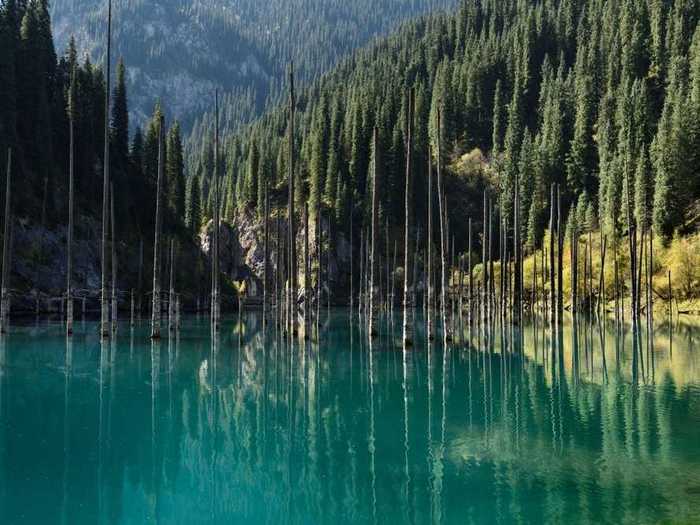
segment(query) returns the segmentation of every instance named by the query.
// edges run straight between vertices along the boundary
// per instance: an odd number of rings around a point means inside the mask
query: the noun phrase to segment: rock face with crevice
[[[262,281],[264,274],[264,221],[254,212],[246,210],[238,213],[232,223],[222,221],[220,232],[220,263],[222,274],[231,281],[246,281],[249,291],[251,284],[262,294]],[[333,301],[343,300],[347,294],[347,283],[349,282],[350,246],[343,233],[335,237],[335,245],[331,251],[328,275],[326,270],[328,253],[325,246],[323,253],[324,282],[328,277]],[[271,282],[276,271],[276,257],[278,248],[276,238],[276,220],[273,216],[270,222],[269,233],[269,268]],[[202,230],[199,237],[200,249],[209,258],[213,239],[213,222],[209,221]],[[297,229],[296,235],[299,275],[299,290],[303,288],[303,257],[304,233],[300,223]],[[311,222],[309,230],[309,243],[312,269],[310,281],[315,282],[316,274],[316,250],[315,227]],[[279,235],[285,239],[287,235],[286,221],[282,220]],[[327,237],[329,224],[326,218],[323,222],[323,236]]]

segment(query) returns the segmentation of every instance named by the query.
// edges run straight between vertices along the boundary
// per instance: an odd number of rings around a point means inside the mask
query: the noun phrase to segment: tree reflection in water
[[[639,523],[690,519],[700,514],[700,367],[695,347],[696,329],[662,327],[653,334],[653,343],[581,319],[554,330],[546,323],[534,322],[519,330],[509,326],[460,327],[447,351],[439,344],[428,344],[417,317],[413,348],[401,348],[401,323],[384,318],[380,338],[370,339],[341,312],[335,312],[322,329],[320,342],[291,341],[272,326],[263,333],[261,316],[252,312],[224,325],[220,335],[210,333],[208,320],[189,319],[171,340],[150,343],[145,325],[120,333],[118,339],[101,344],[89,322],[71,339],[64,338],[59,326],[20,327],[0,342],[0,517],[3,523],[60,521],[64,523],[136,523],[148,520],[170,523],[280,522],[295,523],[376,523],[521,522],[530,523]],[[41,506],[32,502],[42,494]]]

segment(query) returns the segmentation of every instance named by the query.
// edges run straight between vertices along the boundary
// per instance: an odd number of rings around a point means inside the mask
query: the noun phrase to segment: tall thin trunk
[[[575,224],[572,229],[570,242],[571,274],[571,312],[575,315],[578,309],[578,233]]]
[[[378,256],[378,232],[379,228],[378,217],[378,185],[379,169],[378,130],[375,126],[373,134],[373,146],[374,150],[373,167],[372,187],[371,236],[371,252],[369,260],[370,268],[369,305],[369,336],[374,337],[378,334],[376,325],[377,321],[376,317],[377,299],[375,296],[375,270],[377,266],[376,260]]]
[[[265,187],[264,204],[264,251],[263,274],[263,302],[262,306],[263,312],[263,326],[265,326],[267,320],[268,302],[269,269],[269,197],[268,186]]]
[[[411,176],[412,149],[413,113],[413,105],[414,97],[413,90],[410,90],[408,97],[408,104],[406,140],[405,214],[404,251],[404,287],[403,308],[404,312],[403,325],[403,341],[404,345],[412,345],[413,341],[413,333],[412,320],[409,319],[409,309],[412,309],[411,299],[409,295],[411,286],[410,279],[410,255],[411,207],[412,191]]]
[[[304,338],[309,338],[309,324],[311,311],[310,304],[311,293],[310,292],[310,283],[309,246],[309,217],[308,202],[305,202],[303,212],[304,238],[304,251],[303,255],[304,261],[304,300],[303,304],[304,326]]]
[[[281,268],[281,252],[282,248],[280,228],[280,218],[279,215],[276,219],[276,226],[275,241],[276,245],[275,262],[275,311],[277,319],[277,323],[279,324],[280,318],[280,294],[281,286],[280,288]]]
[[[487,308],[486,310],[488,287],[487,288],[488,277],[487,254],[488,212],[488,198],[486,190],[484,190],[483,207],[483,218],[482,249],[482,282],[481,315],[483,324],[486,325],[487,315]]]
[[[316,335],[318,339],[320,336],[320,310],[322,290],[322,224],[320,200],[319,198],[316,203],[316,244],[317,266],[316,292],[315,296],[316,302]]]
[[[107,49],[106,53],[105,80],[104,136],[103,181],[102,224],[101,265],[101,337],[109,337],[109,313],[107,283],[107,246],[109,211],[109,202],[108,198],[110,179],[110,143],[109,139],[110,105],[110,94],[111,84],[110,80],[111,66],[111,25],[112,1],[108,0]]]
[[[395,300],[395,279],[392,278],[391,289],[391,304],[392,314],[393,316],[393,311]],[[397,239],[394,243],[393,260],[393,268],[397,268],[398,259],[397,261],[398,256]]]
[[[138,300],[138,308],[137,308],[139,316],[141,316],[142,310],[143,286],[143,274],[144,252],[144,246],[143,239],[144,238],[140,237],[139,242],[139,254],[137,286]]]
[[[516,174],[515,188],[514,211],[514,274],[515,282],[513,298],[514,302],[513,309],[513,320],[518,326],[521,321],[521,303],[522,299],[521,292],[522,275],[521,260],[521,238],[520,233],[521,229],[520,218],[520,194],[519,196],[520,187],[519,178]]]
[[[433,340],[433,292],[432,288],[433,284],[432,267],[432,239],[433,241],[432,210],[432,152],[429,145],[428,156],[428,187],[427,196],[428,200],[427,207],[427,232],[426,236],[427,254],[426,258],[427,272],[427,288],[426,292],[427,296],[426,304],[427,326],[427,336],[429,340]]]
[[[354,271],[353,258],[354,260],[353,251],[354,246],[353,241],[353,231],[354,227],[353,214],[352,208],[350,211],[350,231],[349,235],[350,239],[350,290],[349,294],[350,312],[350,321],[352,318],[354,307],[354,278],[353,273]],[[318,227],[317,229],[317,239],[318,237]]]
[[[555,184],[552,182],[550,190],[550,209],[549,232],[549,270],[550,292],[550,323],[554,324],[555,320],[556,302],[555,262],[554,241],[555,229],[555,208],[556,204],[555,199]]]
[[[71,73],[71,81],[69,93],[69,192],[68,215],[67,248],[67,264],[66,313],[66,327],[67,335],[72,335],[73,331],[73,285],[72,281],[73,267],[73,259],[72,255],[73,245],[74,213],[74,161],[75,147],[74,132],[75,110],[76,78],[75,66]]]
[[[219,329],[220,302],[219,291],[219,247],[220,219],[219,170],[220,165],[219,150],[219,116],[218,89],[215,93],[215,129],[214,152],[214,170],[213,174],[214,194],[213,226],[212,269],[212,289],[211,320],[214,331]]]
[[[169,331],[173,332],[175,328],[175,295],[174,278],[175,266],[174,262],[175,256],[174,245],[174,241],[171,237],[170,244],[169,257],[170,261],[169,282],[168,316],[169,327]]]
[[[11,255],[11,244],[10,240],[11,234],[11,222],[12,218],[11,211],[11,181],[12,159],[12,149],[8,147],[7,158],[6,185],[5,214],[4,221],[3,248],[2,271],[2,281],[0,303],[0,333],[6,333],[9,327],[9,286]]]
[[[292,62],[290,69],[289,79],[290,85],[289,112],[289,161],[288,202],[288,211],[289,233],[288,237],[289,249],[289,279],[290,283],[289,310],[289,331],[290,335],[296,334],[296,310],[297,292],[296,249],[294,199],[295,169],[294,163],[295,159],[294,154],[295,95],[294,86],[294,66]]]
[[[386,273],[385,296],[385,305],[387,312],[390,307],[389,300],[390,302],[390,281],[391,277],[390,268],[390,260],[389,253],[390,255],[389,236],[389,223],[388,218],[385,224],[385,255]]]
[[[472,235],[472,220],[471,216],[468,220],[468,260],[469,282],[469,298],[468,302],[469,312],[468,320],[471,327],[473,308],[473,288],[474,284],[473,280],[472,257],[473,238]]]
[[[110,190],[111,226],[111,244],[112,276],[112,296],[111,319],[111,326],[112,332],[116,332],[118,313],[117,266],[116,243],[116,228],[115,219],[114,196],[114,189],[113,184],[110,180]]]
[[[437,187],[439,203],[440,227],[440,245],[441,267],[441,297],[440,301],[441,305],[441,313],[443,328],[443,341],[445,345],[451,336],[448,325],[446,308],[447,294],[447,281],[446,273],[447,269],[446,254],[447,250],[446,227],[446,218],[445,213],[446,207],[444,191],[444,185],[442,177],[441,146],[440,136],[441,122],[441,113],[438,109],[437,116],[437,149],[436,153],[437,167]]]
[[[557,321],[560,325],[563,320],[563,254],[564,234],[562,226],[561,193],[559,185],[557,185],[557,221],[558,243],[557,287],[558,291],[557,300]]]
[[[158,171],[156,192],[155,233],[154,244],[153,269],[152,319],[151,334],[151,339],[160,339],[161,335],[161,300],[160,296],[161,292],[160,271],[160,243],[162,215],[161,204],[161,197],[164,174],[165,154],[164,131],[164,119],[161,114],[159,125],[158,160]]]

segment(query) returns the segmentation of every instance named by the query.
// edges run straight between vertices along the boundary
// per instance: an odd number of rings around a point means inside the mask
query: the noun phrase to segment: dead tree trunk
[[[8,147],[7,158],[6,185],[4,228],[3,242],[2,279],[0,306],[0,333],[7,333],[9,326],[9,285],[11,257],[11,244],[10,240],[11,234],[11,222],[12,218],[11,211],[11,181],[12,159],[12,149]]]
[[[553,326],[555,322],[556,316],[556,294],[555,271],[555,253],[554,249],[555,223],[555,184],[552,182],[550,190],[550,209],[549,232],[549,270],[550,292],[550,322]]]
[[[433,237],[432,214],[432,158],[432,152],[429,146],[428,157],[428,187],[427,196],[428,200],[427,207],[427,221],[426,248],[427,254],[426,258],[427,274],[427,283],[426,292],[427,296],[426,303],[427,329],[427,334],[428,340],[433,340],[433,292],[432,288],[433,284],[432,267],[432,241]]]
[[[289,112],[289,165],[288,196],[288,223],[289,229],[288,233],[289,253],[289,276],[290,286],[289,295],[288,320],[289,324],[288,328],[290,335],[296,334],[297,327],[296,322],[297,313],[296,309],[297,293],[296,249],[294,199],[295,169],[294,163],[295,159],[294,152],[295,96],[294,85],[294,67],[292,62],[290,69],[289,79],[290,85]]]
[[[219,116],[218,91],[215,91],[215,129],[214,152],[214,170],[213,174],[214,194],[213,227],[212,266],[212,286],[211,309],[211,322],[214,330],[218,332],[219,326],[220,305],[219,288],[219,241],[220,225],[219,170],[220,165],[219,150]]]
[[[263,274],[263,300],[262,304],[263,322],[263,328],[265,328],[267,319],[268,303],[269,268],[269,199],[268,186],[265,187],[264,202],[264,251]]]
[[[104,137],[103,178],[102,228],[101,263],[101,325],[100,332],[102,337],[109,337],[109,313],[107,285],[107,246],[109,211],[109,207],[110,161],[109,155],[110,151],[109,129],[110,115],[110,98],[111,84],[110,80],[111,64],[111,20],[112,4],[109,0],[108,7],[107,46],[106,52],[105,79]]]
[[[69,118],[69,191],[68,214],[67,249],[67,258],[66,319],[66,331],[69,336],[73,334],[73,286],[72,282],[73,264],[72,256],[73,244],[74,216],[74,167],[75,141],[74,130],[75,112],[76,78],[75,67],[72,68],[69,92],[68,114]]]
[[[440,245],[441,267],[441,296],[440,300],[441,306],[441,313],[443,328],[443,343],[446,345],[451,336],[449,329],[446,310],[447,306],[447,278],[446,274],[447,268],[446,254],[447,250],[446,225],[446,218],[445,213],[446,207],[442,174],[440,130],[441,128],[441,113],[438,109],[437,116],[437,149],[436,153],[437,167],[437,187],[439,203],[440,227]]]
[[[411,220],[412,183],[411,179],[412,175],[411,170],[412,155],[413,107],[413,89],[408,94],[408,105],[406,139],[406,161],[405,194],[405,215],[404,250],[404,287],[403,308],[404,312],[403,325],[403,342],[405,346],[410,346],[413,342],[413,330],[412,321],[409,317],[409,311],[412,307],[410,295],[411,284],[410,281],[410,242]]]
[[[175,263],[174,264],[175,255],[174,242],[171,237],[170,244],[170,252],[169,259],[170,257],[169,286],[168,311],[169,332],[173,332],[175,329],[176,322],[175,315],[176,317],[175,306],[175,285],[174,281]]]
[[[369,259],[370,269],[369,304],[369,334],[370,338],[378,335],[377,328],[376,310],[377,306],[377,297],[375,297],[375,270],[377,266],[376,260],[378,256],[378,232],[379,228],[378,217],[378,187],[379,167],[378,130],[375,126],[373,134],[373,146],[374,150],[372,188],[371,235],[371,251]]]
[[[158,176],[157,175],[156,198],[155,230],[153,264],[153,283],[152,306],[151,339],[160,339],[161,335],[161,301],[160,296],[161,292],[160,271],[160,243],[162,214],[161,205],[161,197],[164,173],[165,155],[164,130],[164,119],[161,114],[159,125]]]
[[[116,243],[116,228],[115,219],[114,196],[114,190],[112,182],[110,182],[110,197],[111,219],[111,239],[112,281],[112,296],[111,319],[111,328],[113,333],[116,333],[118,314],[117,266]]]

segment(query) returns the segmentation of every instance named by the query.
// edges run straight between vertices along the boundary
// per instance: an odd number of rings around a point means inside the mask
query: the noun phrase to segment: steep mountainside
[[[211,105],[212,91],[217,87],[225,92],[225,111],[232,125],[249,120],[261,110],[268,98],[277,94],[287,63],[294,58],[300,78],[311,78],[327,70],[341,57],[377,35],[385,33],[402,20],[431,10],[455,5],[455,0],[269,0],[114,0],[114,56],[123,56],[128,67],[128,86],[134,123],[140,123],[153,111],[153,101],[160,96],[169,114],[177,116],[186,128],[201,110]],[[55,0],[51,7],[57,51],[61,52],[73,34],[81,52],[89,52],[95,62],[103,57],[107,0]]]

